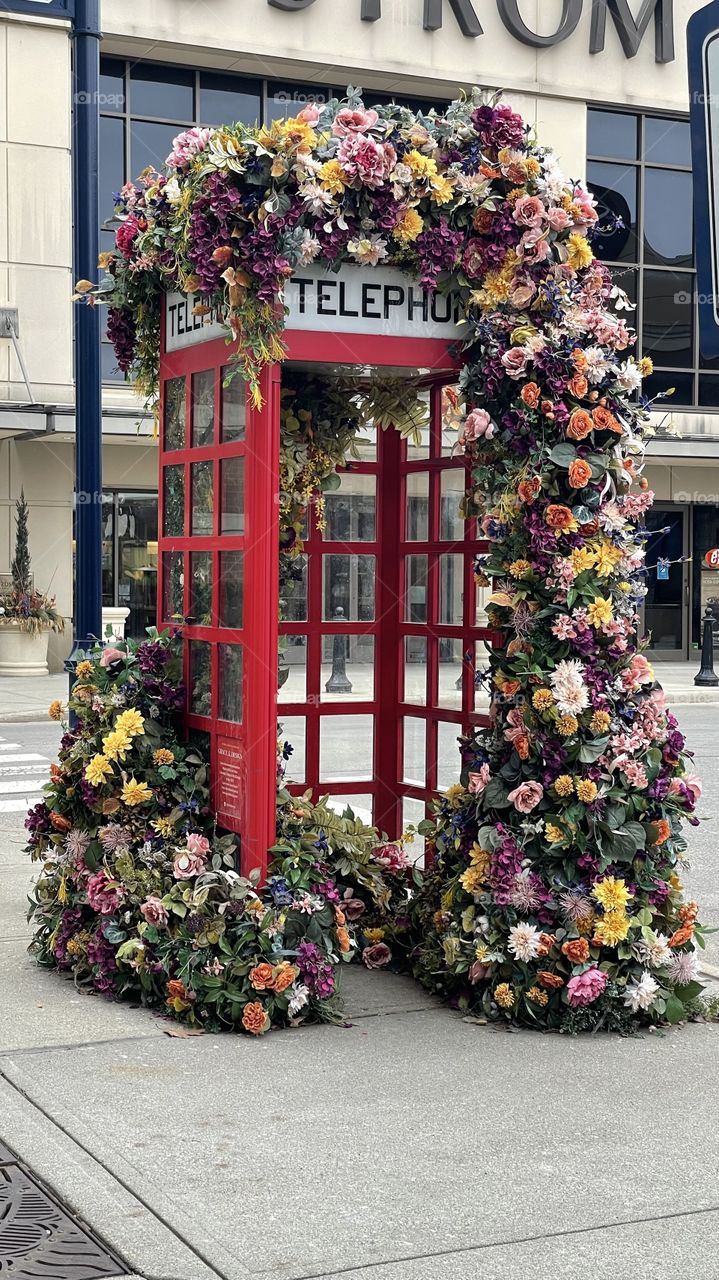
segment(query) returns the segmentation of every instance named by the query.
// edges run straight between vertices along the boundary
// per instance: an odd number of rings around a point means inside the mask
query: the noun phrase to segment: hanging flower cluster
[[[467,410],[460,439],[472,462],[474,485],[466,513],[479,519],[491,551],[477,565],[477,581],[494,585],[489,620],[503,638],[490,658],[491,726],[465,742],[463,780],[441,803],[427,831],[438,856],[414,907],[418,931],[414,970],[429,985],[487,1014],[533,1025],[578,1027],[681,1019],[696,1000],[694,941],[701,938],[695,904],[683,902],[679,871],[685,847],[680,820],[692,813],[700,791],[684,754],[684,740],[635,638],[643,587],[643,517],[653,497],[641,478],[643,443],[651,428],[640,384],[652,365],[632,355],[633,338],[623,314],[628,304],[590,248],[598,219],[592,198],[580,184],[565,182],[551,153],[533,143],[518,115],[476,91],[438,115],[417,116],[398,106],[368,108],[355,93],[266,128],[193,129],[176,139],[165,173],[148,172],[119,194],[117,249],[101,259],[108,274],[98,287],[81,281],[80,294],[109,301],[118,360],[152,396],[156,390],[159,311],[163,290],[173,287],[195,296],[195,311],[223,317],[254,391],[262,363],[281,357],[282,288],[295,269],[314,261],[396,265],[427,286],[455,291],[467,322],[461,393]]]

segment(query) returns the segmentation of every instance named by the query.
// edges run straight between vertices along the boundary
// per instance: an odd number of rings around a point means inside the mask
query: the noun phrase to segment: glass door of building
[[[682,506],[656,505],[646,515],[646,527],[649,531],[646,544],[646,579],[647,589],[644,612],[644,631],[650,634],[650,647],[653,657],[659,661],[682,661],[688,658],[689,605],[688,508]]]

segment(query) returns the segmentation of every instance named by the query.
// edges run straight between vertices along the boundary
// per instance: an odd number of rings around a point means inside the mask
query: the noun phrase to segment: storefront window
[[[126,635],[135,639],[144,637],[146,628],[156,624],[157,560],[157,497],[155,493],[116,491],[103,496],[103,549],[102,566],[103,607],[126,607],[130,611],[126,623]],[[178,560],[178,573],[171,600],[166,602],[174,617],[181,606],[181,555]]]

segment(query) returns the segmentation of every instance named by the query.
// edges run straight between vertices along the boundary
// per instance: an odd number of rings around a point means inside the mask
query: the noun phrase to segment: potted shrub
[[[55,598],[34,589],[28,539],[28,508],[23,491],[16,503],[16,526],[15,553],[11,568],[11,583],[0,591],[0,676],[22,676],[48,674],[47,657],[50,631],[61,632],[64,628],[64,619],[56,613]]]

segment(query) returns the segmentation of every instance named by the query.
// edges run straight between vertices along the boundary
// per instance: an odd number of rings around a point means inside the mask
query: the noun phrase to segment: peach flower
[[[260,1035],[267,1031],[271,1025],[269,1016],[261,1002],[250,1002],[244,1006],[242,1018],[242,1024],[249,1033],[255,1035]]]
[[[541,801],[544,793],[542,785],[534,781],[529,781],[521,784],[508,794],[508,799],[514,806],[517,811],[525,814],[531,812]]]
[[[591,466],[583,459],[578,458],[571,463],[568,470],[568,479],[570,487],[577,489],[584,488],[589,482],[592,476]]]

